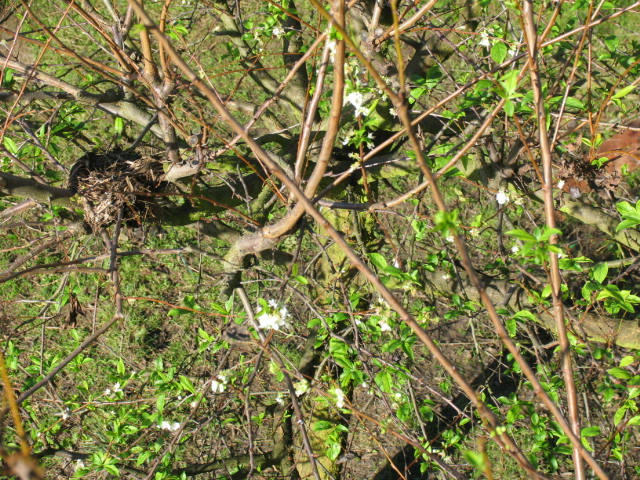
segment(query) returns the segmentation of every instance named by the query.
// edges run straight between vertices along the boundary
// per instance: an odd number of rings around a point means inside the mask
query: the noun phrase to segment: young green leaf
[[[508,49],[505,43],[498,41],[492,47],[490,53],[492,60],[498,64],[501,64],[505,59],[508,53]]]

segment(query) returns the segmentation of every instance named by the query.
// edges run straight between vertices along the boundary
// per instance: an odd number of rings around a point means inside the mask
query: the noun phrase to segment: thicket
[[[640,48],[637,32],[640,2],[335,0],[215,1],[7,1],[0,16],[0,196],[0,369],[3,397],[0,413],[0,450],[5,476],[23,478],[259,479],[577,478],[636,478],[640,474],[638,280],[640,204],[637,197],[640,136],[624,125],[637,116]]]

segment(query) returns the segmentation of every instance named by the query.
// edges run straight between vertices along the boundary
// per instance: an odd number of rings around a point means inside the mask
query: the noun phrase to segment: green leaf
[[[326,455],[332,462],[336,460],[340,454],[341,450],[341,446],[339,442],[334,442],[329,445],[326,451]]]
[[[507,100],[504,105],[504,109],[505,113],[508,117],[512,117],[513,116],[515,111],[515,107],[514,103],[510,100]]]
[[[620,99],[624,97],[636,89],[636,85],[629,85],[619,90],[613,95],[612,100]]]
[[[518,82],[519,70],[513,70],[504,74],[500,79],[500,84],[504,89],[506,94],[505,98],[509,99],[517,97],[516,91]]]
[[[15,142],[10,138],[6,136],[5,136],[3,140],[4,147],[5,147],[8,152],[14,155],[17,155],[19,150]]]
[[[125,366],[123,361],[121,360],[123,359],[118,359],[116,366],[116,370],[119,375],[122,376],[125,374]]]
[[[616,50],[619,44],[619,39],[617,35],[609,35],[604,38],[604,43],[608,49],[612,51],[612,52]]]
[[[597,282],[602,283],[605,279],[608,273],[608,265],[605,263],[597,263],[591,271],[591,278]]]
[[[475,467],[476,471],[482,471],[486,469],[486,465],[485,456],[480,452],[472,451],[468,450],[464,452],[464,456],[468,462],[472,464]]]
[[[492,60],[500,65],[505,59],[508,53],[508,49],[505,43],[498,41],[492,47],[490,53]]]
[[[131,26],[133,27],[130,28],[128,33],[130,37],[139,35],[140,33],[146,29],[146,27],[142,24],[138,23]]]
[[[196,392],[194,385],[192,383],[186,376],[180,375],[179,380],[180,384],[183,388],[193,394],[197,393]]]
[[[536,242],[536,237],[525,231],[520,229],[515,229],[506,232],[506,235],[512,236],[524,242]]]
[[[166,399],[166,398],[165,394],[161,393],[162,394],[159,394],[156,400],[156,408],[159,414],[162,414],[165,405]]]
[[[618,408],[615,413],[613,418],[614,422],[614,425],[618,425],[623,419],[627,411],[627,407],[625,406],[621,406],[623,407]]]
[[[589,426],[591,427],[586,427],[582,429],[581,433],[582,437],[591,437],[600,435],[601,431],[600,427],[596,426]]]
[[[139,466],[146,462],[152,455],[152,451],[146,450],[141,452],[136,461],[136,466]]]
[[[614,367],[612,368],[607,370],[608,373],[615,378],[617,378],[623,380],[627,380],[631,378],[631,374],[628,371],[618,367]]]
[[[332,429],[334,427],[334,423],[327,421],[321,420],[313,423],[311,427],[312,431],[324,431]]]
[[[578,110],[584,110],[585,108],[585,104],[580,100],[574,97],[567,97],[565,103],[566,107],[571,109]]]
[[[379,387],[384,393],[391,393],[394,384],[392,375],[388,372],[383,370],[377,374],[374,379],[376,383]]]
[[[627,425],[640,425],[640,415],[637,415],[633,417],[627,422]]]
[[[116,117],[114,120],[114,130],[117,135],[121,135],[123,133],[124,129],[124,120],[120,117]]]
[[[628,202],[624,201],[616,203],[616,208],[620,214],[623,218],[623,221],[617,226],[616,231],[617,232],[626,228],[634,227],[640,223],[640,200],[633,206]]]
[[[115,465],[111,464],[105,464],[104,466],[103,464],[103,469],[109,473],[115,476],[119,476],[120,474],[119,470],[118,469]]]
[[[630,355],[626,355],[628,356],[623,357],[620,362],[620,367],[623,368],[630,365],[634,362],[634,357]]]
[[[536,321],[536,316],[531,312],[527,310],[520,310],[513,315],[513,318],[520,320],[530,320],[534,322]]]
[[[388,265],[387,261],[386,260],[381,254],[375,253],[371,253],[368,255],[370,260],[373,265],[382,270],[384,270]]]
[[[506,320],[505,325],[506,328],[508,333],[510,337],[515,337],[515,336],[517,332],[517,323],[515,318],[511,317]]]
[[[276,362],[272,361],[271,361],[269,365],[269,372],[279,381],[283,381],[285,377],[283,372],[281,371],[280,367]]]

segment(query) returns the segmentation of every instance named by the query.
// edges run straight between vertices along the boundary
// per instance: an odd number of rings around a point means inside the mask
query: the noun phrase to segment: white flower
[[[295,392],[295,396],[299,396],[305,393],[309,390],[309,385],[308,381],[304,380],[299,381],[294,384]]]
[[[499,205],[503,205],[507,203],[509,201],[509,197],[507,193],[506,193],[502,190],[500,190],[496,195],[496,201],[497,201]]]
[[[282,395],[280,394],[278,394],[275,399],[276,403],[278,403],[280,405],[284,405],[284,399]]]
[[[226,376],[222,374],[218,374],[211,382],[211,388],[214,394],[215,393],[221,393],[225,391],[226,389],[227,378]]]
[[[278,314],[264,313],[257,318],[260,329],[268,329],[279,330],[281,327],[281,318]]]
[[[390,305],[388,303],[383,297],[379,296],[377,296],[375,302],[378,308],[389,309],[390,309]]]
[[[330,53],[330,58],[331,62],[333,62],[335,57],[337,42],[334,40],[329,40],[326,45]]]
[[[517,254],[520,250],[519,246],[515,245],[511,247],[511,252],[515,254]]]
[[[392,329],[385,319],[383,319],[379,321],[379,323],[380,331],[383,332],[387,331],[391,331]]]
[[[122,390],[120,382],[116,382],[113,386],[112,388],[107,388],[104,390],[104,394],[108,396],[115,393],[122,392]]]
[[[289,325],[287,320],[290,315],[286,306],[281,306],[274,300],[269,300],[268,302],[271,312],[267,311],[263,311],[257,318],[258,325],[260,329],[266,329],[281,330]]]
[[[359,92],[355,91],[349,93],[344,100],[344,104],[350,103],[355,109],[355,116],[358,117],[363,114],[368,114],[368,108],[363,107],[365,100],[364,95]]]
[[[74,465],[74,471],[76,471],[85,467],[85,465],[82,459],[77,459]]]
[[[565,183],[565,181],[564,180],[560,180],[559,182],[558,180],[557,187],[558,189],[562,189],[564,187]]]
[[[450,243],[453,243],[454,241],[454,237],[451,235],[449,235],[445,237],[445,240]]]
[[[285,33],[284,29],[279,26],[275,26],[272,30],[272,35],[279,38]]]
[[[180,428],[180,423],[178,422],[174,422],[172,423],[168,421],[164,420],[158,426],[159,429],[170,431],[172,432],[178,430],[179,426]]]
[[[480,40],[478,43],[478,45],[488,48],[491,47],[491,41],[489,40],[489,36],[487,32],[488,31],[484,31],[480,33]]]
[[[336,407],[339,408],[344,408],[344,405],[345,395],[342,389],[338,388],[334,388],[334,392],[336,399]]]

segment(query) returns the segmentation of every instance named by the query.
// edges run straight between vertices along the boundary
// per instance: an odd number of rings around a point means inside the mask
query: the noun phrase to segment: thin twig
[[[546,126],[546,112],[540,76],[538,70],[538,59],[537,32],[533,17],[533,6],[531,0],[524,0],[522,6],[521,17],[523,24],[529,57],[529,69],[539,132],[540,152],[542,158],[544,183],[542,188],[544,197],[544,208],[546,224],[549,229],[556,229],[555,212],[553,194],[553,180],[551,148]],[[561,297],[561,286],[562,282],[559,269],[558,254],[553,251],[549,251],[549,278],[551,285],[552,302],[559,341],[563,375],[567,392],[570,427],[575,437],[580,438],[580,424],[578,403],[572,365],[571,351],[563,314],[564,308]],[[581,455],[581,445],[573,443],[573,458],[575,470],[575,479],[581,480],[585,478],[584,466]],[[550,245],[558,245],[558,235],[552,235],[549,240]],[[597,468],[597,463],[594,470],[600,478],[606,478],[606,474]]]

